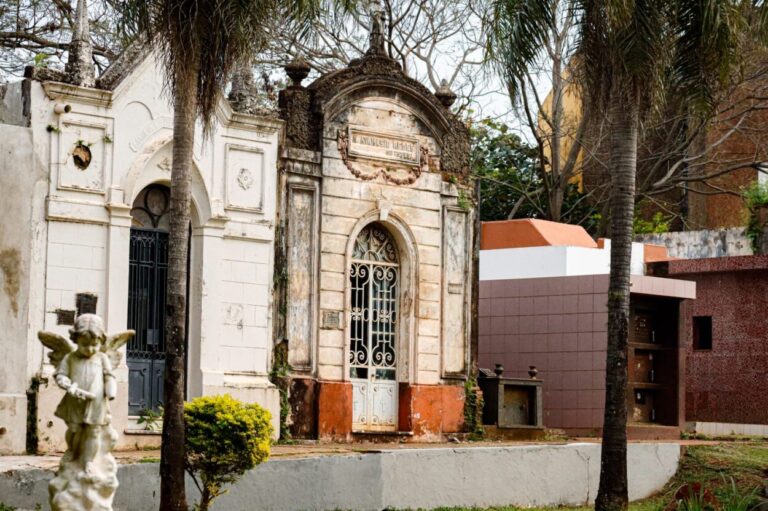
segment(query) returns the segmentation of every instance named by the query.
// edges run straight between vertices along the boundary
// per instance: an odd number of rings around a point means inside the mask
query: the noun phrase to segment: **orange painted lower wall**
[[[402,423],[404,413],[410,412],[410,425],[415,437],[421,440],[438,440],[445,434],[461,432],[464,425],[464,413],[465,390],[463,386],[455,385],[410,385],[406,394],[405,399],[400,402],[400,418]]]
[[[399,397],[398,431],[403,432],[413,432],[412,439],[422,441],[437,441],[447,434],[462,432],[464,425],[464,412],[465,391],[463,385],[418,385],[400,384]],[[352,385],[348,382],[337,382],[319,381],[318,385],[317,424],[319,439],[329,441],[349,441],[353,439],[352,426]]]
[[[319,438],[325,440],[348,441],[352,431],[352,385],[348,382],[335,382],[321,381],[317,383],[319,387],[317,407],[318,413],[317,429]]]

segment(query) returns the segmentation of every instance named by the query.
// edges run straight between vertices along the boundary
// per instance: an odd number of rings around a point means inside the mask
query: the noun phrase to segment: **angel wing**
[[[57,369],[64,356],[76,349],[76,345],[67,339],[58,334],[47,331],[38,331],[38,337],[42,344],[51,350],[48,355],[50,361]]]
[[[107,336],[106,342],[102,346],[101,351],[105,353],[109,358],[112,365],[113,369],[119,365],[122,359],[122,355],[119,349],[131,339],[136,333],[134,330],[128,330],[126,331],[120,332]]]

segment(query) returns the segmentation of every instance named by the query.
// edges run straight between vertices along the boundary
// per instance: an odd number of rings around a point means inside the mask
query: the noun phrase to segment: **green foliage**
[[[669,232],[670,228],[671,217],[665,216],[660,212],[655,212],[650,220],[645,220],[636,211],[633,221],[633,234],[647,234],[656,233],[654,234]]]
[[[291,369],[288,359],[288,348],[286,340],[276,344],[273,353],[273,362],[272,369],[270,373],[270,381],[275,384],[278,389],[280,397],[280,430],[279,440],[282,444],[291,442],[291,435],[288,423],[288,419],[290,412],[289,392],[290,380],[289,373]]]
[[[492,12],[488,42],[488,54],[498,73],[505,81],[513,101],[518,99],[522,90],[526,85],[530,65],[537,60],[547,46],[551,31],[555,30],[558,13],[554,12],[552,0],[534,0],[520,1],[496,0],[491,2]]]
[[[460,187],[458,194],[457,204],[463,211],[467,212],[471,211],[472,207],[472,200],[464,189]]]
[[[33,62],[33,66],[37,68],[39,68],[46,67],[47,63],[46,64],[46,60],[51,56],[43,53],[39,53],[34,55]]]
[[[270,438],[272,430],[270,413],[257,404],[244,404],[228,395],[199,397],[185,404],[184,414],[186,427],[186,467],[202,495],[198,509],[207,510],[212,500],[226,492],[223,486],[234,482],[245,472],[268,459],[270,450]]]
[[[751,210],[761,207],[768,206],[768,182],[762,183],[755,182],[753,185],[744,190],[743,195],[747,207]]]
[[[765,217],[761,217],[761,212],[768,208],[768,183],[763,183],[755,182],[754,184],[743,191],[742,195],[749,214],[746,230],[746,235],[750,242],[754,253],[760,253],[766,229]]]
[[[483,438],[485,433],[482,423],[482,413],[484,405],[483,397],[477,384],[476,378],[472,375],[465,383],[465,398],[463,414],[464,414],[464,428],[469,434],[469,440],[479,440]]]
[[[144,425],[144,429],[148,431],[159,431],[161,427],[163,415],[163,408],[159,406],[157,411],[148,408],[140,411],[136,422],[139,425]]]
[[[748,511],[754,509],[758,501],[758,489],[754,488],[745,492],[740,489],[736,483],[733,477],[727,478],[724,477],[725,484],[717,494],[718,498],[723,510],[728,511]]]
[[[547,195],[544,191],[544,183],[540,174],[539,158],[537,148],[526,143],[505,124],[489,119],[483,119],[471,127],[472,144],[471,155],[474,175],[480,180],[480,213],[482,221],[501,220],[508,219],[511,211],[515,210],[514,218],[549,218],[549,208]],[[595,215],[592,205],[574,183],[569,183],[565,186],[561,222],[579,224],[592,233],[600,220]]]

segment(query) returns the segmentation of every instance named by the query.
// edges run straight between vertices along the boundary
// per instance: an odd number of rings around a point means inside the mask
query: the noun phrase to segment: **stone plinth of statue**
[[[57,385],[66,392],[54,414],[67,423],[66,439],[67,449],[61,460],[56,476],[49,484],[50,505],[53,511],[111,511],[115,491],[118,486],[116,461],[111,454],[117,439],[117,434],[111,426],[109,401],[115,398],[117,388],[113,368],[119,365],[121,356],[119,349],[134,335],[135,331],[126,331],[110,336],[106,335],[101,318],[94,314],[81,314],[70,331],[70,340],[52,332],[40,331],[37,336],[45,346],[51,349],[49,359],[56,369],[54,375]]]

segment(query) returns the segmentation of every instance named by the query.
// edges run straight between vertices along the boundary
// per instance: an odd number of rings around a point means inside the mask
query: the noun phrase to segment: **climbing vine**
[[[768,183],[756,183],[744,191],[743,195],[749,215],[745,234],[750,241],[754,254],[761,253],[762,245],[764,244],[765,230],[768,225],[768,189]]]
[[[274,352],[272,369],[270,373],[270,381],[275,384],[278,389],[280,398],[280,442],[287,442],[291,441],[291,435],[288,421],[290,413],[289,391],[290,381],[289,373],[291,368],[288,362],[288,350],[287,341],[283,340],[275,346]]]
[[[482,423],[482,414],[484,403],[482,393],[477,384],[476,376],[471,376],[465,383],[464,421],[464,426],[465,430],[469,435],[469,440],[479,440],[483,438],[485,433]]]

